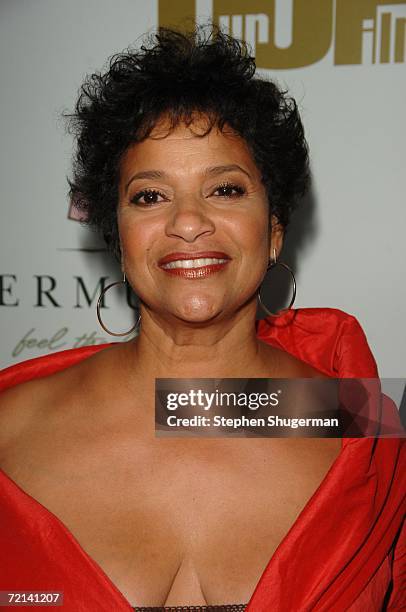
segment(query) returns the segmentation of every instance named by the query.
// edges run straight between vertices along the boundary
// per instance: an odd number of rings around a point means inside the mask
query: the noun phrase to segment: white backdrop
[[[17,361],[91,342],[111,341],[99,328],[95,315],[95,299],[88,305],[76,277],[80,277],[90,296],[96,291],[100,277],[118,281],[121,273],[110,257],[97,250],[104,247],[94,234],[68,217],[67,176],[70,171],[71,137],[66,134],[60,112],[71,109],[85,74],[102,68],[109,56],[138,41],[142,34],[156,27],[165,9],[165,1],[125,0],[2,0],[0,7],[0,50],[1,54],[0,125],[1,144],[0,191],[2,214],[0,250],[0,300],[1,334],[0,365],[4,367]],[[344,65],[337,62],[338,34],[337,10],[346,2],[331,2],[332,18],[328,49],[322,58],[307,66],[272,70],[260,66],[259,73],[276,79],[298,99],[311,151],[313,188],[288,236],[283,258],[294,264],[298,282],[297,306],[337,307],[355,315],[364,328],[383,377],[405,376],[405,284],[404,280],[406,209],[404,200],[406,88],[403,33],[406,20],[406,2],[356,1],[365,11],[361,35],[361,62]],[[242,23],[251,42],[257,42],[258,58],[276,24],[275,40],[282,50],[292,44],[293,3],[289,0],[282,2],[250,2],[251,17],[243,15],[244,2],[219,2],[222,23],[236,29]],[[107,322],[116,329],[130,328],[133,314],[117,291],[117,300],[109,296]],[[198,18],[215,15],[212,2],[196,1]],[[171,2],[175,21],[195,2]],[[54,284],[51,294],[38,299],[39,282],[44,292]],[[277,12],[264,13],[266,4]],[[375,63],[372,41],[375,32]]]

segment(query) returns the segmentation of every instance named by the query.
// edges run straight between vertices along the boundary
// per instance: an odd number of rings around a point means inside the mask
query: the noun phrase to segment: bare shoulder
[[[287,369],[292,376],[298,378],[328,378],[328,376],[319,370],[307,363],[285,352],[286,365]]]
[[[0,394],[0,452],[17,439],[25,432],[46,422],[50,419],[63,418],[68,408],[71,413],[77,412],[80,407],[89,403],[90,399],[100,387],[101,381],[108,385],[109,376],[114,377],[113,371],[117,364],[118,345],[113,345],[72,366],[60,371],[41,378],[36,378],[9,388]],[[102,378],[99,372],[103,372]]]
[[[297,358],[288,352],[261,341],[262,347],[265,352],[269,354],[269,360],[275,372],[274,376],[282,378],[328,378],[330,377],[311,365]]]

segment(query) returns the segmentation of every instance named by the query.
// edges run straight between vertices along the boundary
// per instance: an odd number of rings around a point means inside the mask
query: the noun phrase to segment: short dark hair
[[[121,158],[130,145],[148,137],[158,120],[164,116],[169,117],[172,128],[182,121],[190,123],[195,112],[204,114],[209,120],[209,129],[229,127],[245,140],[261,173],[268,196],[271,214],[275,215],[281,225],[286,227],[298,198],[304,194],[309,180],[308,149],[296,102],[272,81],[255,77],[255,62],[246,44],[212,26],[185,32],[164,28],[149,37],[146,43],[137,50],[129,49],[111,58],[106,72],[89,74],[80,90],[74,113],[68,116],[70,129],[77,138],[77,146],[73,167],[73,177],[69,182],[72,201],[78,208],[86,211],[87,223],[97,229],[104,237],[109,249],[120,259],[120,252],[117,221],[118,183]]]

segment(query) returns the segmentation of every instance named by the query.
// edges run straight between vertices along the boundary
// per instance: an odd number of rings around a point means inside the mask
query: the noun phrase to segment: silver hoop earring
[[[288,271],[291,276],[292,282],[292,297],[288,306],[277,313],[273,313],[266,307],[262,301],[260,293],[261,289],[259,289],[257,297],[260,306],[268,316],[276,317],[280,315],[283,311],[291,309],[294,303],[296,296],[296,280],[293,272],[291,268],[286,263],[278,261],[276,255],[276,250],[274,247],[273,252],[273,256],[268,266],[267,271],[272,269],[279,265]]]
[[[98,320],[100,325],[103,329],[105,331],[109,334],[113,336],[127,336],[138,328],[140,324],[141,319],[141,315],[139,315],[138,319],[134,326],[128,331],[123,333],[119,333],[113,332],[106,327],[101,318],[100,310],[101,306],[101,302],[106,292],[111,288],[118,285],[125,284],[126,280],[125,273],[123,274],[123,280],[115,282],[109,285],[103,289],[98,299],[96,310]]]

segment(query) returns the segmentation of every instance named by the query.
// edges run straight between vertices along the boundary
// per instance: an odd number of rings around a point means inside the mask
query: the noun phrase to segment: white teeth
[[[225,263],[228,259],[206,258],[199,259],[181,260],[176,260],[163,265],[161,266],[165,269],[184,268],[197,268],[209,265]]]

